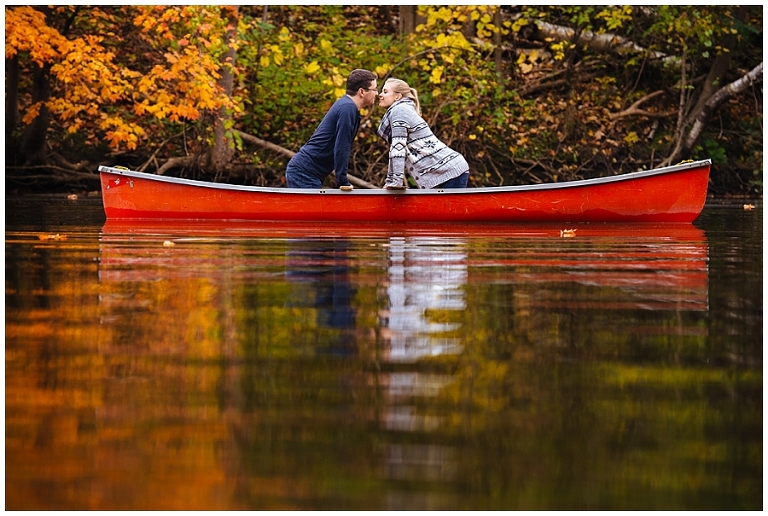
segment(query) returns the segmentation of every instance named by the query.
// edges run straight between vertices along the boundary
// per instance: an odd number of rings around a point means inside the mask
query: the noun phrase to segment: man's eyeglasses
[[[378,93],[378,90],[375,88],[363,88],[367,91],[373,91],[377,93]]]

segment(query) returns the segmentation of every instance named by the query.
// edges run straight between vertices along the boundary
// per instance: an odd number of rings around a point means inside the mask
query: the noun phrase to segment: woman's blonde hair
[[[399,93],[404,97],[412,99],[415,104],[415,110],[421,117],[421,109],[417,91],[416,89],[410,87],[405,81],[394,78],[390,78],[386,80],[385,85],[390,85],[390,87],[395,93]]]

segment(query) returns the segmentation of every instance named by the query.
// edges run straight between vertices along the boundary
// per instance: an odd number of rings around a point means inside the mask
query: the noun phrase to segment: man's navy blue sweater
[[[330,172],[335,170],[337,186],[345,186],[350,184],[347,177],[348,162],[352,143],[358,131],[361,118],[357,107],[351,98],[345,95],[336,101],[326,114],[314,133],[307,142],[291,160],[291,165],[302,169],[307,173],[318,177],[322,181]]]

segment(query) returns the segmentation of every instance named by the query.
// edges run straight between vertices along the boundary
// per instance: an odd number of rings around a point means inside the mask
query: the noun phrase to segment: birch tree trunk
[[[749,87],[758,82],[762,81],[763,73],[763,62],[762,62],[739,79],[723,87],[710,97],[706,103],[696,112],[692,113],[693,123],[684,140],[678,144],[673,152],[662,164],[662,166],[670,165],[681,157],[689,154],[701,135],[711,114],[717,111],[720,106],[730,99],[742,93]]]
[[[533,21],[538,29],[532,37],[538,41],[547,42],[552,40],[559,41],[569,41],[579,45],[583,45],[595,51],[615,53],[630,52],[641,54],[647,54],[650,59],[680,66],[682,63],[679,57],[669,55],[656,51],[649,51],[626,38],[611,33],[601,34],[586,30],[578,32],[572,28],[553,24],[539,20]]]

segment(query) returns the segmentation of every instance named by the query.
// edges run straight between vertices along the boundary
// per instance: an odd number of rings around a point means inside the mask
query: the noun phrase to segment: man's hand
[[[340,190],[345,191],[351,191],[353,190],[353,186],[351,185],[342,185],[341,187],[340,185]]]

